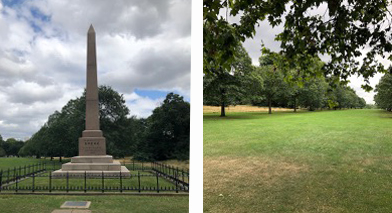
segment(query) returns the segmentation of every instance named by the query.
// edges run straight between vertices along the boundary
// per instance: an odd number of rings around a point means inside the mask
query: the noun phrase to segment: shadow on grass
[[[392,112],[391,112],[384,110],[374,110],[379,116],[381,118],[391,119],[392,117]]]

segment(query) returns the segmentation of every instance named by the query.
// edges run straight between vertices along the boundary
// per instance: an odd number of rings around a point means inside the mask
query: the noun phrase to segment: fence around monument
[[[68,174],[64,177],[53,177],[52,172],[61,168],[61,163],[54,162],[52,163],[44,162],[1,170],[0,171],[0,193],[33,193],[40,192],[53,193],[88,192],[117,192],[121,193],[128,192],[134,192],[139,193],[146,192],[150,192],[161,193],[159,192],[185,193],[189,192],[189,171],[156,162],[137,162],[133,161],[130,163],[121,162],[123,166],[126,166],[131,172],[130,176],[118,176],[98,175],[85,174],[75,176]]]

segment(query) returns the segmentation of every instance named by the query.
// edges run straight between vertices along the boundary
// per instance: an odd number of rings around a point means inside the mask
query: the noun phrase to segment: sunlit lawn
[[[302,112],[297,113],[289,112],[277,112],[271,115],[261,112],[231,113],[225,118],[220,118],[218,114],[204,114],[204,212],[392,212],[392,114],[379,110],[339,110],[337,111]]]

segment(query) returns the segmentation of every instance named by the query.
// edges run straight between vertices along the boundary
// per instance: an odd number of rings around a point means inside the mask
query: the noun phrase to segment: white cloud
[[[135,116],[139,118],[145,118],[151,115],[153,110],[157,107],[160,106],[164,99],[165,98],[152,99],[147,97],[143,97],[136,94],[136,93],[132,93],[128,95],[124,95],[124,97],[131,111],[131,113],[130,114]]]

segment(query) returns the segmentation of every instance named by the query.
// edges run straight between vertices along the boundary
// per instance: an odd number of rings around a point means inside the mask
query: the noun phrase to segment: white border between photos
[[[189,203],[189,212],[203,212],[203,114],[202,95],[203,67],[202,52],[203,48],[202,19],[202,1],[198,0],[192,0],[191,42],[192,40],[191,50],[191,113],[190,136],[190,180]]]

